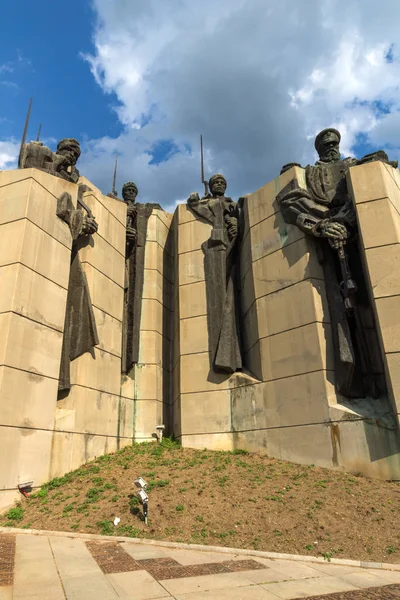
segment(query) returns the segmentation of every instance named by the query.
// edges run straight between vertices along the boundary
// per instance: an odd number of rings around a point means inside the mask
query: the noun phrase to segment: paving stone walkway
[[[400,599],[400,564],[382,568],[363,568],[348,564],[336,564],[245,555],[212,550],[206,551],[129,541],[116,541],[107,537],[60,534],[6,531],[0,530],[0,600],[114,600],[118,599],[147,600],[158,599],[195,600],[266,600],[309,598],[316,600],[385,600]]]

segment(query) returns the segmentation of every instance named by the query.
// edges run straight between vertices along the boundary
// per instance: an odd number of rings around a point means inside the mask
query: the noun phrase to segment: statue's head
[[[315,147],[318,153],[320,160],[324,162],[335,162],[340,160],[340,151],[339,146],[341,138],[339,131],[333,128],[328,128],[323,130],[316,136],[315,141]]]
[[[213,196],[224,196],[227,187],[227,183],[226,180],[222,174],[216,173],[218,174],[215,174],[210,178],[209,183],[210,190]]]
[[[75,139],[71,138],[66,138],[61,140],[58,144],[56,153],[65,157],[67,161],[70,166],[75,166],[76,163],[81,153],[80,146],[79,142]]]
[[[124,201],[134,203],[138,194],[138,189],[135,183],[133,182],[127,182],[123,185],[122,190],[122,196]]]

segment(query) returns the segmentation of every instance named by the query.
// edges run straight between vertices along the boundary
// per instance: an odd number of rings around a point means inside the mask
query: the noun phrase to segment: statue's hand
[[[98,229],[98,225],[94,217],[90,217],[86,214],[84,217],[82,228],[82,233],[86,235],[90,235],[96,233]]]
[[[237,218],[235,217],[230,216],[226,216],[225,219],[227,226],[228,232],[228,236],[231,242],[237,235],[238,229]]]
[[[132,227],[127,227],[126,230],[126,241],[130,243],[131,242],[135,241],[136,237],[136,229],[135,229]]]
[[[128,204],[127,211],[127,216],[132,218],[136,216],[137,210],[137,208],[135,204]]]
[[[349,233],[346,227],[343,223],[327,220],[321,228],[321,236],[327,238],[331,246],[335,248],[339,247],[341,245],[345,244],[349,236]]]
[[[200,202],[200,198],[198,193],[196,192],[192,193],[191,192],[189,199],[187,201],[189,204],[195,202]]]

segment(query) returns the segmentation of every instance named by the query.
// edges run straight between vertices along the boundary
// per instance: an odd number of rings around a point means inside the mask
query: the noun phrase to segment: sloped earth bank
[[[380,481],[312,466],[302,466],[241,451],[219,452],[184,449],[167,438],[160,446],[154,443],[129,446],[117,453],[104,456],[63,477],[54,479],[28,499],[22,498],[20,504],[0,517],[0,525],[27,528],[105,534],[254,549],[267,551],[300,554],[381,562],[400,562],[400,483]],[[148,482],[149,508],[149,526],[144,524],[133,480],[140,475]],[[121,518],[118,527],[113,524],[115,517]]]

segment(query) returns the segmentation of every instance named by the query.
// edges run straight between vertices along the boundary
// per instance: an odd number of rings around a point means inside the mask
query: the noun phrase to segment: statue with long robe
[[[75,210],[70,194],[64,192],[57,201],[57,216],[66,222],[69,226],[72,238],[71,262],[67,297],[63,339],[58,388],[59,392],[66,392],[71,388],[70,378],[70,362],[99,344],[99,340],[87,280],[79,258],[79,249],[89,235],[96,233],[98,227],[94,218],[87,215],[79,206]],[[87,186],[80,185],[78,194],[83,194]]]
[[[188,200],[188,206],[195,215],[205,220],[212,225],[211,236],[202,246],[204,257],[208,322],[209,348],[212,370],[232,373],[242,369],[241,339],[239,323],[238,288],[238,250],[240,215],[239,203],[234,202],[231,198],[225,196],[227,184],[225,178],[220,174],[214,174],[209,181],[210,195],[200,200],[198,194],[192,194]]]
[[[385,392],[383,368],[373,316],[357,243],[357,223],[354,205],[348,192],[346,175],[350,167],[379,159],[396,167],[398,163],[390,163],[383,150],[370,154],[359,160],[352,158],[342,159],[339,151],[340,133],[335,129],[330,128],[319,132],[314,145],[320,157],[314,166],[305,167],[306,189],[300,187],[297,179],[293,179],[277,196],[282,214],[286,222],[296,226],[319,242],[317,249],[320,262],[323,268],[331,324],[335,362],[336,390],[348,398],[371,396],[377,398]],[[298,163],[290,163],[283,167],[281,173],[285,171]]]
[[[86,186],[78,185],[78,205],[75,210],[70,193],[65,192],[57,200],[56,215],[67,223],[71,231],[72,241],[70,272],[68,288],[58,389],[61,394],[68,393],[71,386],[70,379],[70,362],[99,344],[99,340],[87,280],[79,259],[79,249],[89,235],[96,233],[98,226],[93,216],[82,200],[82,194],[90,189]],[[59,142],[55,153],[40,142],[32,142],[23,145],[19,159],[19,168],[36,168],[73,183],[78,183],[79,175],[76,164],[81,152],[79,142],[72,138],[64,138]]]
[[[142,300],[144,277],[144,263],[148,221],[153,209],[163,210],[159,204],[151,203],[141,204],[135,202],[139,190],[134,182],[126,182],[123,187],[122,192],[123,200],[127,205],[126,242],[125,265],[124,302],[122,337],[122,373],[128,373],[139,360],[140,323],[142,308]]]

